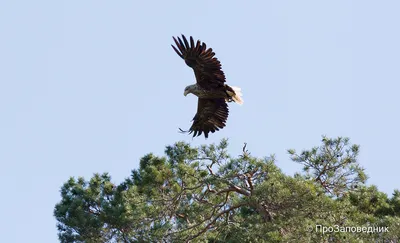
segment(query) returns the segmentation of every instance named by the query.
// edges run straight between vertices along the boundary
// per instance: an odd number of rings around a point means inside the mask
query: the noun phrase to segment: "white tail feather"
[[[232,96],[232,99],[237,103],[241,105],[244,103],[243,99],[240,97],[243,95],[241,91],[241,88],[232,86],[230,87],[234,90],[235,94],[236,95]]]

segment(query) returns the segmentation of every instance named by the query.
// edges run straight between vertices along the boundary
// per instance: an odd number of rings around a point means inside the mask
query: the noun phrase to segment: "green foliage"
[[[311,178],[321,185],[325,191],[334,196],[340,197],[358,187],[358,184],[362,184],[366,182],[367,178],[363,168],[357,163],[357,158],[359,151],[359,145],[350,145],[348,138],[339,137],[335,139],[331,139],[324,136],[320,147],[315,147],[310,150],[304,150],[298,155],[294,149],[287,150],[292,160],[303,165],[303,169],[305,173],[304,178],[309,179]]]
[[[61,242],[365,242],[389,240],[398,241],[400,236],[400,193],[396,190],[390,198],[373,186],[365,186],[366,174],[357,161],[359,146],[350,144],[347,138],[331,139],[324,137],[321,146],[306,150],[297,155],[294,149],[288,151],[293,161],[303,165],[305,173],[298,173],[293,177],[286,175],[276,166],[274,157],[258,158],[251,156],[245,145],[240,156],[232,157],[227,153],[228,141],[223,139],[219,144],[203,145],[195,149],[185,142],[179,142],[165,148],[165,156],[161,157],[151,154],[145,155],[140,161],[140,167],[132,171],[131,176],[117,186],[113,184],[108,174],[100,175],[96,174],[89,180],[70,178],[61,188],[61,200],[55,207],[54,214],[58,222],[59,238]],[[389,227],[389,232],[379,234],[343,232],[320,232],[315,230],[317,225],[324,227]]]

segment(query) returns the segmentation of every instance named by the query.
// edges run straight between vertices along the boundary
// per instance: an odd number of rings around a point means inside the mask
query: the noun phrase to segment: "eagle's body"
[[[232,96],[236,95],[234,90],[233,90],[235,87],[232,88],[227,85],[220,89],[214,90],[207,90],[196,84],[194,84],[186,87],[184,94],[185,96],[190,93],[191,93],[198,97],[199,98],[206,98],[210,99],[215,98],[224,98],[227,102],[231,102],[232,100]]]
[[[178,36],[178,40],[173,38],[178,48],[172,46],[175,51],[180,57],[184,59],[186,64],[193,69],[196,77],[196,84],[190,85],[185,88],[184,95],[191,93],[199,97],[197,113],[193,119],[193,124],[188,132],[193,134],[193,136],[200,136],[203,132],[206,137],[208,137],[209,132],[213,133],[224,127],[229,113],[228,107],[226,102],[235,102],[241,104],[243,103],[241,89],[236,87],[231,87],[225,84],[225,75],[221,69],[221,65],[217,58],[215,58],[211,48],[207,49],[206,44],[199,41],[195,45],[192,37],[190,37],[190,45],[185,36],[182,35],[183,42]]]

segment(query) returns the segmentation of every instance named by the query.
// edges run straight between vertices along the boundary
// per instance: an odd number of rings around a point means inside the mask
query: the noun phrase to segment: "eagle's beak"
[[[184,96],[188,96],[186,95],[190,92],[187,90],[184,91]]]

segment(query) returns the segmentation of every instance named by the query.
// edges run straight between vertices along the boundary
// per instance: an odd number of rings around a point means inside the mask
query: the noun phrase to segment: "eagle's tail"
[[[244,103],[243,99],[241,97],[242,95],[241,88],[232,86],[230,87],[234,90],[235,94],[232,97],[233,100],[237,103],[241,105]]]

